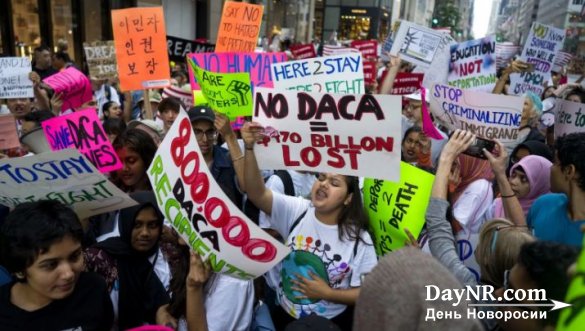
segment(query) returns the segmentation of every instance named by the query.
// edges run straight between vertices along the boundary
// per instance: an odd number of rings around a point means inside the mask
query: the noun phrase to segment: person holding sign
[[[455,240],[450,222],[447,218],[447,209],[449,208],[448,193],[449,179],[452,175],[452,167],[459,155],[469,147],[474,140],[475,136],[469,132],[457,130],[446,145],[441,155],[434,182],[430,201],[426,215],[429,244],[431,252],[443,265],[448,267],[455,277],[465,285],[472,286],[478,285],[475,274],[467,268],[461,260],[454,244]],[[517,227],[512,222],[505,219],[495,219],[487,222],[482,226],[479,232],[479,241],[475,249],[477,261],[480,267],[481,276],[479,285],[486,284],[494,286],[498,288],[503,286],[504,282],[503,275],[505,270],[512,268],[523,244],[534,240],[527,227]],[[495,320],[483,319],[482,322],[488,331],[495,326]]]
[[[111,330],[113,319],[112,304],[108,296],[105,281],[96,274],[84,272],[84,258],[82,251],[83,229],[76,214],[69,208],[59,202],[43,200],[19,205],[12,211],[5,221],[1,230],[0,249],[2,264],[17,279],[0,288],[0,329],[7,331],[18,330]]]
[[[272,228],[276,229],[294,251],[281,264],[281,281],[277,293],[281,307],[272,315],[277,329],[281,329],[290,322],[312,313],[331,319],[343,330],[350,330],[352,325],[353,306],[358,296],[361,283],[360,276],[370,271],[377,262],[372,240],[366,229],[367,221],[357,178],[330,173],[321,173],[313,186],[310,201],[300,197],[292,197],[276,194],[266,188],[259,169],[254,152],[254,147],[257,142],[262,140],[263,127],[257,123],[246,123],[241,131],[245,146],[245,180],[248,197],[260,210],[269,215]]]

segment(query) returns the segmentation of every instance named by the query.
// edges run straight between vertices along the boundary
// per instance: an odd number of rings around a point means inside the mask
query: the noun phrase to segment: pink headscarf
[[[537,155],[530,155],[523,158],[511,167],[509,175],[511,176],[515,169],[519,167],[522,167],[528,179],[530,186],[530,190],[527,196],[518,199],[526,216],[534,200],[542,195],[550,192],[550,170],[552,163],[545,158]],[[501,198],[496,198],[495,203],[494,218],[505,217],[505,214]]]

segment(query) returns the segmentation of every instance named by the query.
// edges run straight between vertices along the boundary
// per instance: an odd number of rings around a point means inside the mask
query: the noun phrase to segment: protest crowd
[[[493,36],[457,43],[450,34],[404,21],[394,26],[385,41],[363,40],[340,42],[333,38],[320,44],[268,43],[258,36],[262,5],[226,1],[216,43],[177,61],[169,61],[162,6],[112,10],[113,41],[84,42],[86,60],[81,68],[71,60],[66,50],[39,45],[29,57],[0,57],[0,98],[5,108],[0,123],[0,330],[367,330],[585,330],[585,253],[581,253],[585,229],[585,93],[581,77],[571,82],[565,72],[568,62],[554,61],[561,52],[565,30],[534,23],[526,45],[515,53],[503,53]]]

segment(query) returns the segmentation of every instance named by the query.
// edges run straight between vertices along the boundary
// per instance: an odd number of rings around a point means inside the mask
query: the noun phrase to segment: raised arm
[[[271,215],[273,198],[272,191],[266,188],[265,184],[261,175],[254,152],[254,147],[258,141],[262,138],[262,133],[263,127],[258,123],[250,122],[246,122],[240,131],[245,144],[244,170],[244,181],[248,198],[256,207],[267,215]]]
[[[449,204],[447,198],[449,179],[452,173],[452,166],[459,154],[467,149],[474,139],[474,135],[468,132],[457,130],[452,136],[450,140],[445,146],[440,157],[432,192],[430,203],[427,209],[426,215],[427,227],[429,238],[429,244],[432,255],[439,260],[439,262],[449,269],[459,281],[466,285],[473,285],[477,284],[476,278],[463,263],[459,258],[456,248],[456,241],[453,235],[452,229],[450,224],[446,217]]]
[[[492,94],[501,94],[504,90],[507,81],[511,73],[517,73],[525,71],[528,69],[528,64],[524,62],[519,60],[515,60],[504,70],[501,76],[494,87]]]
[[[227,144],[228,148],[233,164],[236,174],[238,182],[239,188],[242,192],[246,192],[245,186],[244,175],[244,155],[238,142],[235,134],[232,129],[231,124],[227,116],[216,112],[216,116],[214,124],[219,133],[220,133]]]
[[[399,57],[389,55],[390,61],[391,66],[381,85],[379,90],[379,94],[390,94],[393,88],[394,81],[399,70],[401,61]]]
[[[512,221],[516,225],[522,226],[526,225],[525,216],[522,207],[509,182],[506,173],[506,163],[508,156],[506,149],[500,142],[497,142],[497,146],[496,155],[495,155],[484,149],[484,153],[490,163],[500,189],[502,203],[506,217]]]
[[[191,251],[189,273],[186,280],[186,318],[188,329],[190,331],[208,331],[204,301],[204,285],[210,276],[211,272],[210,264],[202,262],[201,258],[195,253]]]

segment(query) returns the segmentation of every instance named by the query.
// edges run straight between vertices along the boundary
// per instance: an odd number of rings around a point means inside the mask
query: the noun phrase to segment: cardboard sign
[[[18,133],[15,119],[13,115],[9,114],[5,115],[0,115],[0,150],[4,150],[8,149],[17,148],[21,146]]]
[[[392,182],[375,179],[365,179],[364,184],[364,205],[370,221],[369,227],[372,234],[377,255],[382,256],[403,247],[408,237],[404,231],[405,227],[417,238],[422,230],[434,180],[434,175],[401,161],[400,168],[400,182]]]
[[[43,82],[48,85],[54,90],[55,94],[62,94],[63,105],[61,107],[63,111],[79,107],[93,98],[93,94],[90,80],[81,72],[72,66],[66,69],[44,79]]]
[[[156,195],[159,206],[165,217],[194,251],[201,255],[204,260],[210,261],[213,271],[244,279],[259,277],[278,263],[291,251],[261,229],[246,217],[230,200],[215,181],[208,169],[200,150],[188,117],[185,112],[181,111],[161,144],[147,173]]]
[[[30,59],[26,57],[5,57],[0,59],[0,99],[23,98],[34,98],[33,87],[33,82],[27,77],[32,70]]]
[[[290,46],[290,50],[295,59],[300,60],[304,59],[317,57],[317,51],[316,53],[315,46],[312,43],[308,44]]]
[[[534,22],[532,26],[520,58],[524,61],[534,66],[534,71],[530,72],[515,73],[510,75],[511,84],[508,90],[508,94],[519,95],[531,91],[538,95],[542,95],[544,88],[543,84],[547,82],[550,78],[556,55],[562,48],[565,37],[565,30]]]
[[[368,60],[364,60],[363,67],[364,76],[364,80],[366,85],[372,85],[376,83],[377,74],[377,70],[376,66],[377,62],[378,61],[370,59]]]
[[[261,123],[265,129],[265,137],[256,147],[256,157],[261,169],[285,169],[330,172],[346,175],[371,177],[395,181],[400,179],[401,137],[401,97],[386,95],[321,94],[290,91],[279,91],[261,88],[255,95],[254,121]]]
[[[555,138],[565,135],[565,134],[585,132],[585,104],[578,103],[566,100],[557,99],[555,106],[555,119],[554,130]]]
[[[288,60],[285,52],[277,53],[214,53],[188,54],[189,58],[198,66],[206,70],[218,73],[232,73],[245,72],[249,73],[252,87],[272,87],[271,65],[274,63],[284,62]],[[199,90],[200,88],[196,82],[191,71],[189,71],[191,86],[193,90]]]
[[[255,50],[262,21],[263,13],[263,6],[241,2],[226,1],[224,5],[221,21],[219,25],[215,52],[252,52]]]
[[[116,51],[114,41],[98,41],[90,43],[84,42],[83,45],[87,63],[89,68],[90,77],[100,80],[114,78],[118,76],[116,57]]]
[[[394,81],[393,88],[391,94],[398,95],[406,95],[414,93],[421,88],[420,87],[423,80],[424,74],[420,73],[408,73],[404,72],[402,73],[398,73]]]
[[[472,40],[457,44],[451,47],[451,59],[449,67],[448,84],[462,89],[489,92],[493,90],[497,80],[495,54],[496,47],[495,34],[481,39]]]
[[[378,42],[375,40],[355,40],[350,43],[351,48],[353,48],[358,49],[361,53],[363,58],[366,59],[372,58],[376,59],[378,56]]]
[[[427,69],[431,64],[439,47],[443,38],[444,33],[406,21],[401,21],[399,30],[396,35],[390,54],[396,56],[400,56],[402,60],[407,61]]]
[[[272,63],[272,77],[275,89],[284,89],[307,92],[361,94],[365,93],[364,82],[363,63],[361,54],[356,53],[352,54],[343,54],[288,62],[276,63]]]
[[[215,48],[215,44],[203,43],[189,40],[167,35],[167,40],[168,56],[171,61],[181,62],[185,62],[186,56],[190,53],[197,53],[214,52]]]
[[[432,88],[430,102],[431,111],[437,121],[438,121],[450,130],[460,129],[472,132],[480,137],[492,140],[496,139],[505,144],[516,142],[518,135],[518,130],[520,125],[524,98],[463,90],[453,87],[437,84]]]
[[[520,46],[514,45],[508,41],[504,43],[496,43],[496,65],[498,69],[506,67],[510,61],[520,50]]]
[[[241,73],[227,73],[225,74],[212,72],[201,69],[190,60],[188,61],[200,85],[202,93],[210,107],[214,110],[227,116],[233,121],[239,116],[252,116],[252,97],[250,81],[250,76],[247,72]]]
[[[475,277],[478,282],[480,281],[481,270],[477,261],[475,257],[475,251],[477,247],[479,240],[479,233],[473,233],[465,228],[455,235],[457,250],[459,258],[468,269]]]
[[[49,145],[53,151],[57,151],[69,148],[75,148],[87,157],[95,167],[103,173],[108,173],[122,168],[122,164],[110,142],[100,122],[95,109],[87,109],[58,117],[52,118],[42,122],[42,126]]]
[[[170,85],[170,69],[167,46],[163,7],[141,7],[116,10],[112,10],[112,22],[120,82],[121,91],[139,90],[165,87]]]
[[[22,203],[46,199],[59,201],[72,207],[81,219],[100,214],[136,205],[137,203],[115,186],[96,169],[88,160],[75,149],[68,149],[50,153],[44,153],[26,157],[0,160],[0,204],[12,207]]]

